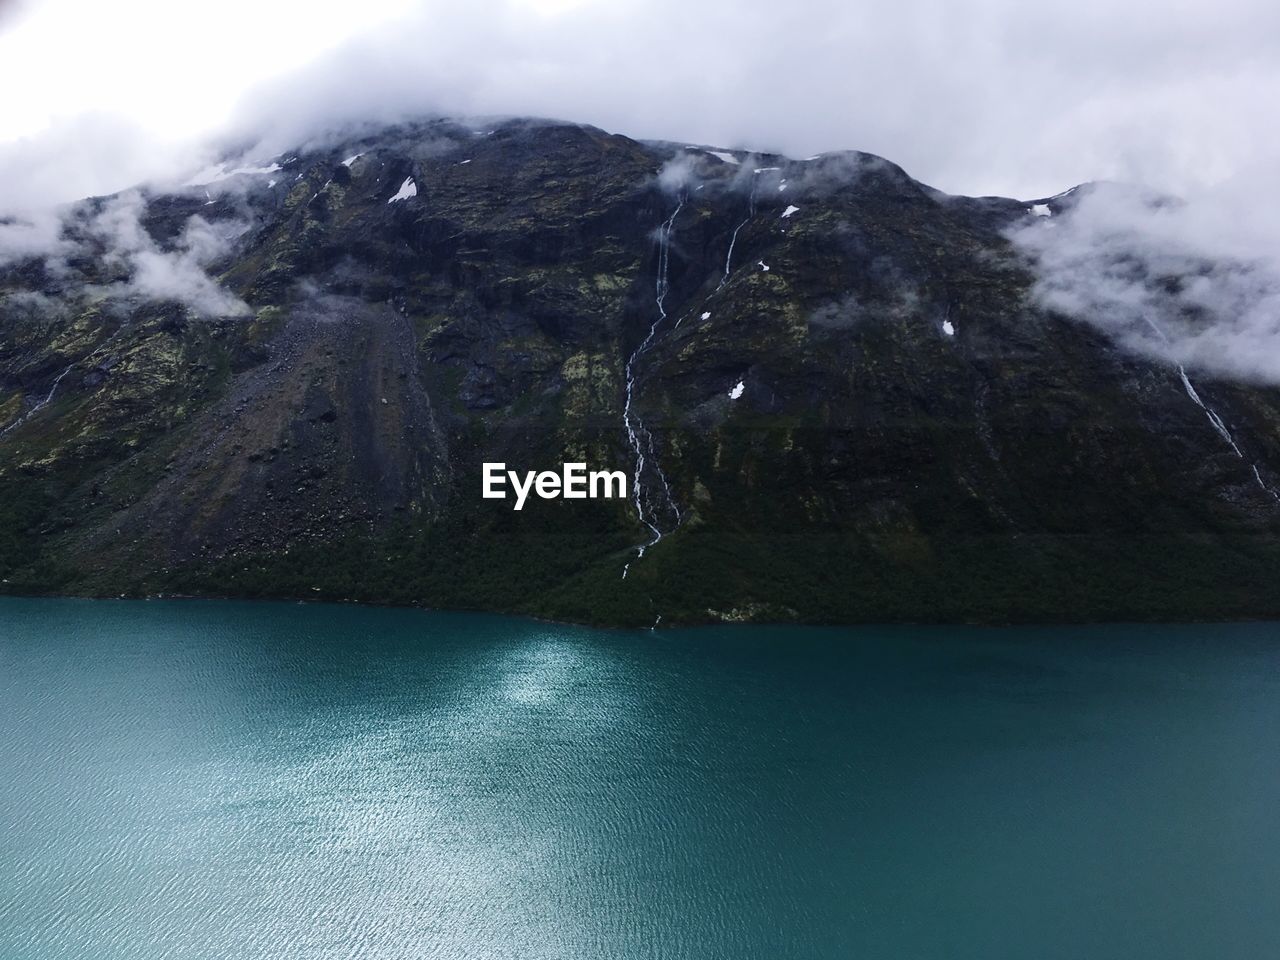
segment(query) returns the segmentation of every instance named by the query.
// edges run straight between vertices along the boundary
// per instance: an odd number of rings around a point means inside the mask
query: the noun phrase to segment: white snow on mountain
[[[280,164],[273,163],[268,166],[254,166],[250,165],[227,169],[228,164],[224,163],[206,168],[187,181],[183,186],[201,186],[219,182],[240,175],[262,175],[280,171]]]
[[[388,200],[388,204],[408,199],[417,195],[417,189],[416,184],[412,177],[408,177],[404,181],[395,195]]]

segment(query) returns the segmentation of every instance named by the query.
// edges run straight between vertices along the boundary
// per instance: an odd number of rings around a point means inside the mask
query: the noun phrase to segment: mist
[[[1218,4],[1054,0],[1032,5],[1006,0],[909,0],[853,6],[831,0],[803,0],[794,4],[612,0],[479,0],[467,5],[370,0],[358,16],[328,0],[309,7],[293,0],[234,0],[220,17],[157,10],[144,0],[123,0],[107,15],[86,0],[31,0],[0,37],[0,83],[25,91],[0,124],[0,211],[34,197],[63,202],[180,172],[210,142],[262,140],[282,151],[327,129],[426,114],[543,116],[589,123],[632,136],[804,155],[853,148],[885,156],[924,181],[952,193],[1045,196],[1090,179],[1126,180],[1178,193],[1216,183],[1280,155],[1280,132],[1267,119],[1280,86],[1280,9],[1262,0],[1226,0]]]
[[[1151,204],[1136,193],[1091,189],[1074,207],[1014,238],[1043,273],[1035,295],[1044,305],[1103,327],[1124,347],[1223,375],[1272,381],[1278,374],[1268,357],[1275,302],[1277,214],[1267,192],[1280,163],[1280,130],[1269,118],[1280,89],[1280,7],[1262,0],[1225,0],[1221,3],[975,0],[914,0],[853,6],[832,0],[791,3],[652,0],[478,0],[468,5],[369,0],[355,17],[335,0],[230,0],[218,16],[133,0],[103,8],[84,0],[26,0],[0,19],[0,83],[23,92],[0,119],[0,261],[66,254],[60,225],[66,203],[150,184],[174,188],[234,151],[240,163],[262,163],[309,142],[333,142],[366,127],[427,115],[553,117],[592,124],[634,137],[803,157],[849,148],[883,156],[918,179],[950,193],[1043,198],[1085,181],[1130,182],[1186,202]],[[137,295],[175,296],[201,313],[243,309],[212,286],[196,248],[167,251],[122,247]]]
[[[1219,377],[1280,385],[1280,201],[1260,184],[1274,183],[1277,170],[1259,171],[1183,198],[1174,198],[1132,185],[1092,184],[1072,194],[1059,215],[1039,218],[1010,234],[1014,243],[1032,259],[1038,274],[1034,294],[1041,306],[1097,327],[1124,348],[1167,363]]]
[[[219,224],[216,228],[198,216],[191,216],[171,250],[162,250],[143,227],[140,218],[145,208],[144,198],[138,191],[130,191],[112,200],[92,222],[90,232],[106,245],[104,261],[119,263],[130,274],[122,292],[126,295],[138,295],[150,300],[179,302],[199,316],[244,316],[251,312],[247,305],[208,276],[204,267],[229,251],[235,238],[247,226]]]

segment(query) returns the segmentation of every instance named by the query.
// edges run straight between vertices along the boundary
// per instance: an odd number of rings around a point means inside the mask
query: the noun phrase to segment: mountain
[[[878,157],[845,151],[803,160],[629,139],[581,125],[517,119],[484,126],[432,119],[262,161],[232,160],[184,185],[83,201],[67,213],[57,253],[0,268],[0,571],[6,592],[324,598],[498,610],[620,625],[769,619],[802,621],[1172,619],[1280,616],[1280,393],[1196,376],[1121,351],[1094,328],[1036,306],[1031,266],[1006,237],[1013,227],[1069,214],[1072,194],[1036,201],[945,196]],[[639,475],[634,499],[482,499],[482,464],[500,461],[520,472],[577,463]]]

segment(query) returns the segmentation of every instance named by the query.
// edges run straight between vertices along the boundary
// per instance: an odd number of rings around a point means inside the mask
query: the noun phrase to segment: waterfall
[[[1206,415],[1215,431],[1231,448],[1240,459],[1246,459],[1224,422],[1218,414],[1202,400],[1188,376],[1182,364],[1177,364],[1178,373],[1185,391],[1189,397]],[[1263,479],[1256,463],[1251,463],[1252,473],[1259,487],[1280,503],[1280,494],[1270,488]],[[1168,345],[1169,339],[1162,329],[1148,317],[1144,317],[1148,326]]]
[[[756,181],[753,180],[752,189],[750,195],[748,216],[734,228],[726,258],[723,275],[717,289],[721,289],[727,283],[730,276],[732,257],[738,234],[743,227],[754,217],[756,210]],[[754,174],[758,176],[760,171],[756,170]]]
[[[1216,412],[1202,401],[1185,372],[1183,366],[1179,363],[1178,371],[1185,390],[1194,403],[1204,411],[1214,429],[1225,441],[1242,460],[1243,455],[1226,426]]]
[[[63,369],[54,380],[46,396],[35,404],[29,411],[0,431],[1,438],[26,422],[33,416],[48,405],[54,398],[61,382],[71,371],[77,365],[73,362]]]
[[[625,367],[625,396],[623,418],[628,440],[635,457],[632,488],[632,496],[637,515],[650,532],[650,539],[637,547],[635,560],[642,558],[647,550],[658,543],[665,535],[659,527],[657,514],[648,507],[642,477],[648,464],[658,475],[667,505],[679,519],[680,513],[673,497],[666,477],[658,464],[651,434],[634,411],[634,394],[637,363],[651,347],[661,324],[667,319],[665,302],[669,287],[668,275],[670,239],[674,224],[686,201],[683,194],[670,216],[658,230],[659,255],[655,288],[656,316],[645,337],[632,353]],[[626,578],[631,564],[631,560],[623,567],[622,578]]]
[[[74,361],[66,366],[53,381],[47,394],[23,415],[12,423],[0,430],[0,438],[22,425],[38,412],[48,406],[53,400],[63,379],[76,367],[78,363],[90,360],[94,355],[112,343],[125,331],[127,323],[118,329],[95,347],[79,361]]]

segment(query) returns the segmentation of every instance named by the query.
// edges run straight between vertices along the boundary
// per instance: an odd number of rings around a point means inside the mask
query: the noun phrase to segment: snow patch
[[[769,272],[770,268],[763,260],[759,260],[758,264],[764,272]]]
[[[740,381],[729,391],[729,398],[732,400],[737,400],[742,396],[745,388],[745,381]]]
[[[417,195],[417,189],[415,181],[412,177],[408,177],[404,181],[395,195],[390,198],[387,202],[389,204],[408,199]]]
[[[365,155],[362,151],[349,157],[341,161],[341,165],[349,168],[361,157]]]
[[[790,218],[795,213],[799,211],[799,207],[792,205],[788,205],[780,217],[785,218]]]
[[[739,159],[732,154],[724,151],[716,151],[708,151],[711,155],[716,157],[724,162],[737,165],[741,162]]]
[[[457,164],[459,165],[463,165],[468,164],[472,162],[472,159],[467,159],[462,161],[461,161]]]
[[[944,320],[942,327],[944,333],[948,336],[955,336],[955,328],[950,320]]]
[[[701,315],[701,320],[708,320],[711,316],[711,312],[703,312]]]
[[[228,164],[224,163],[209,167],[201,171],[183,186],[195,186],[211,184],[242,175],[262,175],[276,172],[281,169],[279,164],[273,163],[268,166],[255,166],[249,165],[228,169]]]

